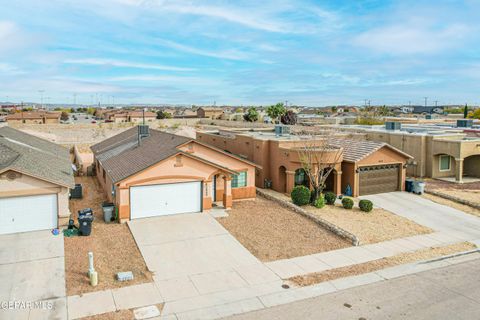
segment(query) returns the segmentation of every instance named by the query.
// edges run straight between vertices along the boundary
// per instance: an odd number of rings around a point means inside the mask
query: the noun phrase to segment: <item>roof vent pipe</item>
[[[141,141],[141,140],[149,136],[149,126],[147,125],[138,125],[138,144],[140,147]]]

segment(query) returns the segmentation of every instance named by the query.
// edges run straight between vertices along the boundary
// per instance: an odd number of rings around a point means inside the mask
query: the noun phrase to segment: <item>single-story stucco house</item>
[[[91,147],[95,158],[94,162],[97,179],[103,187],[110,201],[116,205],[120,221],[148,217],[183,213],[198,212],[209,209],[217,202],[227,209],[231,208],[233,200],[255,198],[256,194],[255,183],[255,164],[211,146],[192,139],[151,129],[144,125],[139,125],[101,142]]]
[[[69,206],[69,189],[74,186],[73,171],[69,156],[69,151],[65,148],[56,144],[8,127],[1,127],[0,132],[0,234],[5,234],[56,228],[67,223],[70,215]]]
[[[320,148],[316,156],[323,163],[333,167],[333,171],[329,175],[325,183],[325,191],[331,191],[337,194],[350,194],[354,197],[371,194],[396,191],[401,191],[405,190],[406,163],[413,157],[386,143],[368,141],[361,139],[356,140],[327,138],[321,135],[313,136],[305,136],[290,134],[279,134],[269,130],[223,129],[225,130],[203,131],[197,132],[197,140],[217,147],[253,162],[261,166],[256,171],[257,188],[271,188],[276,191],[289,194],[296,185],[309,185],[309,179],[303,168],[299,151],[307,144],[311,146],[322,145],[327,141],[331,148],[328,152]]]

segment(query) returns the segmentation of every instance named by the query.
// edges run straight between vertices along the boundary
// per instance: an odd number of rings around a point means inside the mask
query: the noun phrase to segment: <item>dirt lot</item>
[[[461,184],[432,179],[428,179],[426,182],[426,189],[429,190],[447,194],[461,199],[475,203],[480,205],[480,182],[469,183],[465,183]]]
[[[327,205],[320,209],[310,206],[305,207],[307,210],[341,228],[348,231],[357,236],[361,244],[367,244],[381,242],[389,240],[433,232],[432,230],[400,216],[394,214],[388,211],[379,208],[375,208],[369,213],[362,212],[358,207],[348,210],[344,209],[340,204],[334,206]]]
[[[321,227],[311,220],[285,208],[274,202],[258,196],[256,200],[239,201],[234,203],[232,210],[228,212],[229,216],[225,218],[219,218],[218,221],[231,233],[253,254],[262,261],[270,261],[290,258],[352,246],[348,241]]]
[[[103,220],[101,205],[106,199],[96,179],[92,177],[75,177],[76,183],[81,183],[83,187],[83,199],[70,200],[70,208],[75,217],[78,210],[89,207],[93,209],[95,216],[91,235],[87,237],[79,237],[65,238],[65,266],[67,291],[68,295],[80,294],[93,291],[115,288],[152,281],[152,275],[148,270],[127,225],[115,223],[106,224]],[[99,277],[99,284],[95,287],[90,286],[86,272],[88,268],[88,259],[87,254],[91,250],[94,254],[94,265]],[[132,271],[134,275],[134,281],[118,282],[115,278],[115,274],[122,271]]]
[[[475,249],[476,246],[467,242],[463,242],[442,247],[430,248],[402,254],[390,257],[350,266],[328,270],[323,272],[293,277],[288,280],[295,285],[302,286],[307,286],[319,283],[345,277],[358,275],[398,265],[410,263],[417,261],[431,259],[456,253]]]

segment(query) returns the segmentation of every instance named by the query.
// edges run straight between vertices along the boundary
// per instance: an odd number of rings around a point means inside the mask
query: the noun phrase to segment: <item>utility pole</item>
[[[435,107],[437,107],[438,100],[435,100],[434,103],[435,103]]]
[[[39,94],[40,92],[41,98],[41,107],[43,110],[43,95],[45,91],[46,90],[38,90]]]
[[[427,107],[427,105],[428,97],[424,97],[425,103],[425,107]]]

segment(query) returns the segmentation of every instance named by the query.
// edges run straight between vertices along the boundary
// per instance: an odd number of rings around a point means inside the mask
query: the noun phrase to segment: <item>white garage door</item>
[[[201,182],[187,182],[183,183],[163,184],[157,185],[130,187],[130,197],[131,219],[185,213],[197,212],[201,211]]]
[[[50,229],[57,227],[57,197],[56,193],[51,195],[42,195],[6,198],[0,198],[0,234],[5,234],[30,231]]]

